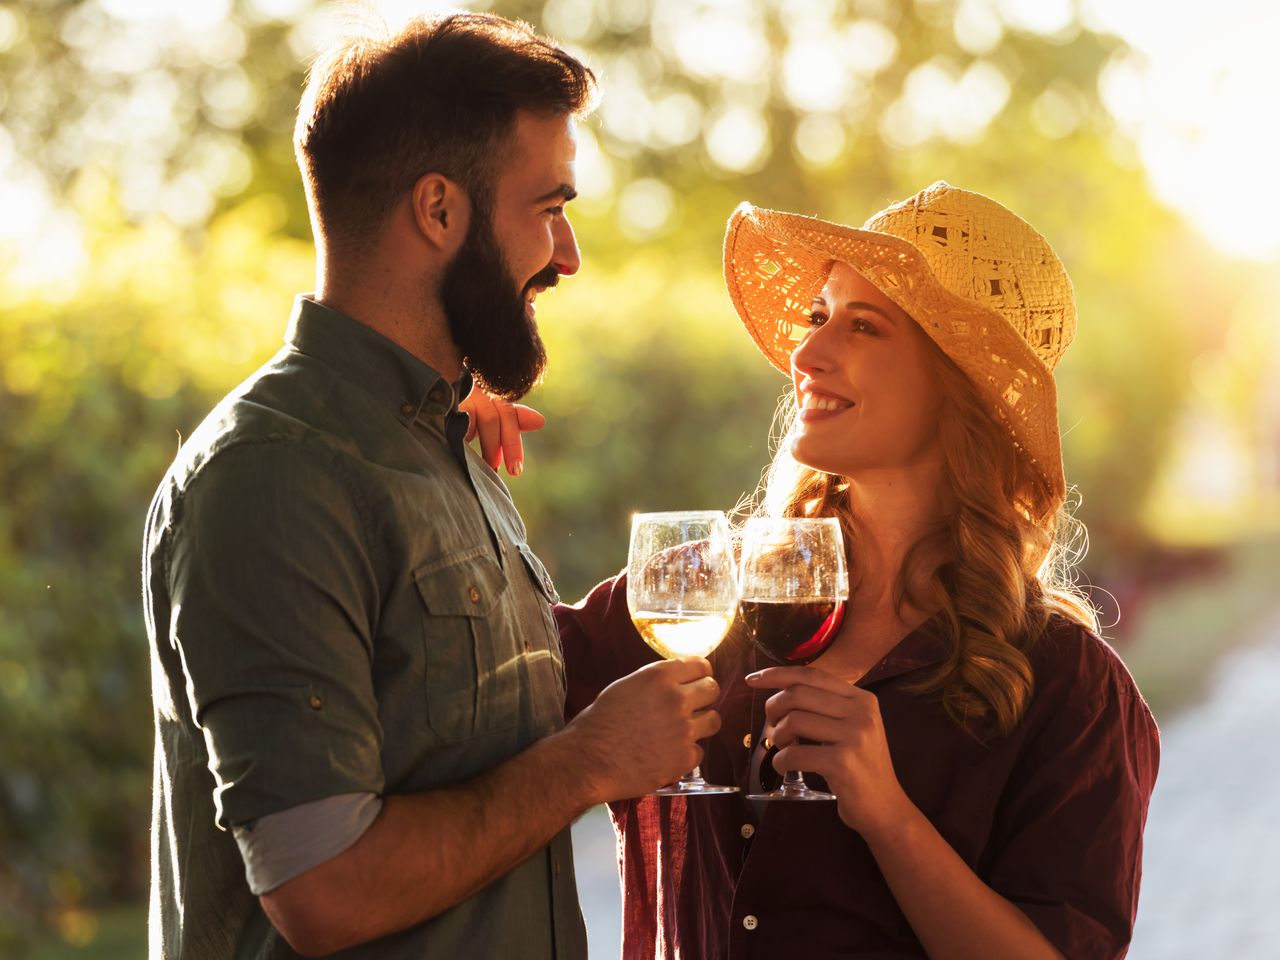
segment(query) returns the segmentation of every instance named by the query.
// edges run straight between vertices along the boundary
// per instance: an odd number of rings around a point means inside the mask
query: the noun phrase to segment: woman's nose
[[[802,373],[818,373],[828,371],[831,366],[831,355],[829,347],[829,337],[825,335],[826,325],[812,328],[792,353],[791,362],[793,370]]]

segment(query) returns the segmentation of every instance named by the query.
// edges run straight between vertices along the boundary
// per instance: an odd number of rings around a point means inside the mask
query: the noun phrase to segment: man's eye
[[[554,217],[562,216],[564,212],[564,205],[562,204],[547,208],[545,212]]]

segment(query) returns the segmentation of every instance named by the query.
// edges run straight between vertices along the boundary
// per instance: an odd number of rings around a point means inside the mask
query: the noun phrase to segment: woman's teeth
[[[853,405],[850,402],[819,397],[812,395],[806,397],[804,408],[809,410],[832,411],[842,409]]]

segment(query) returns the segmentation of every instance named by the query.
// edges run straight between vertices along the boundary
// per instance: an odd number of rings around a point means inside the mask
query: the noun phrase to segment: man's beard
[[[517,292],[517,285],[495,240],[489,215],[481,209],[473,221],[466,239],[443,276],[439,295],[451,335],[477,385],[489,393],[510,401],[523,397],[537,383],[546,365],[546,348],[526,307],[525,294],[533,287],[555,287],[559,273],[552,264],[540,271]]]

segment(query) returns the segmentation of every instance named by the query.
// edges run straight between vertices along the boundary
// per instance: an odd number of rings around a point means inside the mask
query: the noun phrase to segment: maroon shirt
[[[977,875],[1024,911],[1052,943],[1071,960],[1123,958],[1130,940],[1137,905],[1144,823],[1158,765],[1159,743],[1156,723],[1124,665],[1105,641],[1058,617],[1030,653],[1037,693],[1015,732],[981,745],[954,724],[938,704],[904,689],[942,656],[944,640],[936,625],[926,625],[906,637],[858,683],[877,695],[896,774],[908,796]],[[913,958],[926,956],[863,839],[839,819],[835,803],[766,803],[761,820],[741,794],[693,798],[643,797],[610,804],[619,840],[619,864],[623,886],[623,960],[662,958]],[[630,624],[624,576],[602,583],[576,607],[556,607],[568,678],[567,717],[581,711],[612,681],[657,658]],[[729,640],[710,657],[721,691],[722,730],[704,745],[703,775],[710,781],[748,788],[752,753],[765,721],[764,702],[773,691],[752,691],[741,678],[767,663],[743,642]],[[767,787],[773,772],[770,758],[760,766]]]

